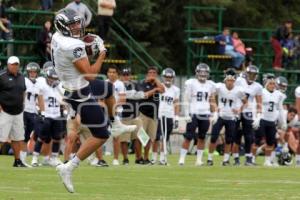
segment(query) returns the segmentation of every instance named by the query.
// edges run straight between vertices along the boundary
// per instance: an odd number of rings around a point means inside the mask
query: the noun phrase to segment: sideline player
[[[195,70],[196,78],[189,79],[185,83],[185,91],[184,97],[185,99],[183,103],[186,105],[185,114],[187,119],[186,132],[184,135],[184,140],[180,152],[179,165],[184,165],[186,155],[191,142],[195,137],[195,132],[198,127],[197,153],[197,159],[195,163],[196,166],[200,166],[204,164],[202,160],[205,144],[205,140],[207,132],[209,128],[210,124],[209,117],[213,111],[213,116],[217,115],[217,110],[215,110],[215,94],[216,90],[214,81],[208,80],[209,77],[210,69],[208,65],[204,63],[201,63],[197,65]]]

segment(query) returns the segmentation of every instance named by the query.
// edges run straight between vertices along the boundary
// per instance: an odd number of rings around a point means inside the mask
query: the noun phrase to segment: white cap
[[[19,58],[15,56],[12,56],[8,58],[7,63],[8,64],[16,64],[14,63],[20,64],[20,62]]]

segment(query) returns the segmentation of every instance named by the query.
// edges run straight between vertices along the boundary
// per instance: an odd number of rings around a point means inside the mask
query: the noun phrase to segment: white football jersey
[[[52,36],[51,47],[52,60],[54,63],[56,72],[59,78],[63,85],[63,87],[69,90],[78,90],[87,86],[89,83],[84,77],[76,68],[73,63],[78,60],[88,56],[87,55],[85,49],[85,45],[83,41],[70,37],[66,37],[61,34],[57,32]]]
[[[42,83],[36,80],[34,84],[29,78],[25,77],[26,93],[25,99],[24,104],[25,102],[24,110],[25,112],[32,113],[37,113],[37,98],[40,93],[40,85],[38,84]]]
[[[208,115],[211,113],[210,108],[210,99],[211,95],[214,95],[216,91],[215,83],[211,80],[207,80],[205,83],[201,83],[198,79],[194,78],[190,79],[185,82],[185,94],[183,95],[187,95],[189,100],[189,113],[191,114],[204,115]]]
[[[40,95],[42,95],[44,100],[45,108],[45,117],[55,119],[55,118],[59,118],[61,116],[60,107],[60,103],[61,95],[59,91],[59,86],[54,87],[54,88],[48,85],[49,84],[44,84],[40,89]]]
[[[300,86],[298,86],[295,90],[295,96],[296,98],[300,98]]]
[[[218,100],[219,116],[224,119],[231,119],[229,120],[235,119],[236,115],[233,111],[233,109],[239,109],[240,105],[241,106],[240,102],[245,96],[245,94],[242,88],[237,86],[235,86],[230,90],[229,91],[224,83],[218,83],[216,86],[216,95],[218,96]]]
[[[262,89],[263,89],[262,85],[256,82],[251,83],[253,84],[248,84],[248,83],[245,78],[241,77],[238,77],[235,82],[235,86],[237,86],[243,88],[243,90],[247,98],[247,106],[245,107],[244,108],[242,112],[244,113],[248,113],[250,112],[254,114],[256,113],[256,107],[257,103],[256,100],[256,96],[262,96]],[[241,105],[242,105],[241,101],[240,104]]]
[[[283,99],[282,94],[280,91],[276,90],[275,89],[272,93],[268,91],[268,90],[264,88],[263,90],[262,101],[262,119],[267,120],[265,121],[270,121],[274,122],[278,119],[279,115],[279,110],[283,109],[282,108]]]
[[[160,93],[159,111],[159,118],[161,118],[163,116],[167,118],[174,118],[175,114],[174,102],[175,100],[179,100],[180,93],[180,89],[174,85],[171,85],[171,87],[166,87],[164,84],[165,92],[161,94]]]

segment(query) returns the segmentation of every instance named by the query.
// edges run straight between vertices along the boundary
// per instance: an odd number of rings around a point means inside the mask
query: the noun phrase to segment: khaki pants
[[[121,142],[130,142],[132,140],[137,139],[137,135],[138,131],[142,126],[142,120],[138,117],[131,119],[122,119],[122,123],[126,125],[136,125],[137,127],[135,131],[131,132],[125,133],[119,136],[120,143]]]
[[[92,136],[92,135],[88,127],[82,125],[81,124],[79,128],[76,127],[76,125],[73,120],[68,120],[67,123],[67,133],[75,132],[76,133],[82,138],[85,140],[90,137]]]
[[[154,119],[146,116],[141,113],[140,113],[139,117],[142,121],[143,127],[146,132],[150,138],[152,142],[154,142],[156,138],[157,129],[158,123],[158,119]]]

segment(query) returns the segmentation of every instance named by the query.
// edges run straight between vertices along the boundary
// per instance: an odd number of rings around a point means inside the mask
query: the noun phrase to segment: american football
[[[98,55],[99,51],[99,47],[97,43],[97,35],[91,34],[87,34],[87,35],[83,37],[83,40],[85,44],[85,47],[87,55],[90,56],[94,57],[94,56]]]

